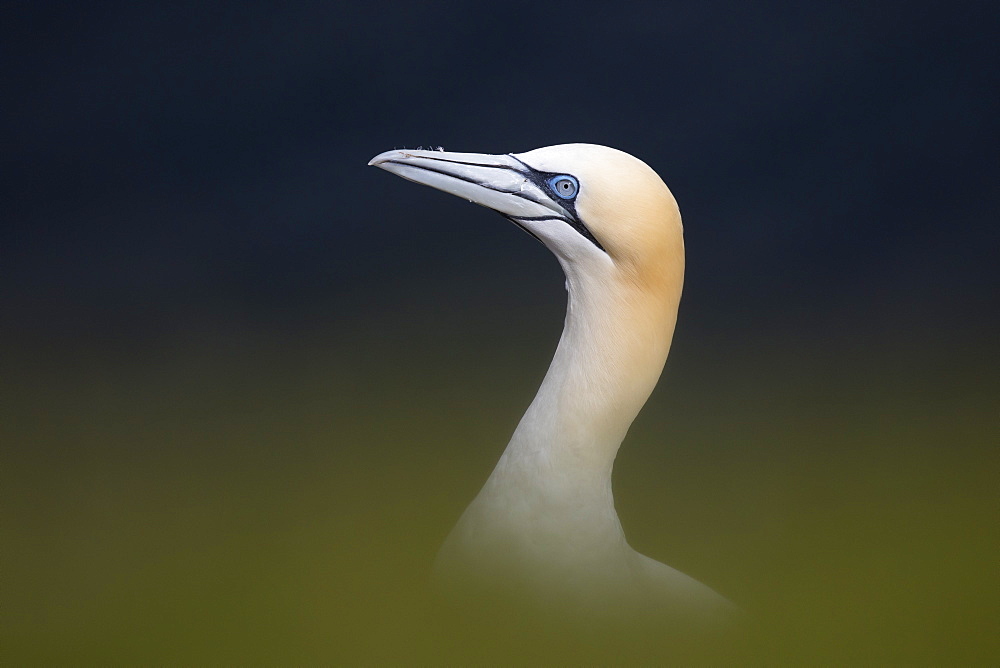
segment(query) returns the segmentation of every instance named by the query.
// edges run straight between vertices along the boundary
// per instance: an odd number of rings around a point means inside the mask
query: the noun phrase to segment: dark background
[[[365,166],[384,149],[437,145],[456,151],[503,153],[577,141],[620,147],[652,165],[674,191],[684,216],[688,266],[679,327],[664,379],[626,442],[615,471],[619,510],[632,545],[717,587],[762,621],[745,651],[771,657],[995,659],[998,393],[1000,152],[999,10],[991,3],[880,3],[868,6],[728,3],[175,3],[38,3],[14,3],[3,11],[0,272],[0,426],[3,490],[3,650],[7,660],[397,659],[479,650],[421,618],[420,582],[441,539],[488,473],[542,375],[558,336],[564,297],[559,269],[546,250],[490,212]]]

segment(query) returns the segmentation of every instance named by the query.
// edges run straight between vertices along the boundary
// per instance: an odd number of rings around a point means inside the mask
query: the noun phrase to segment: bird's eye
[[[552,178],[548,181],[550,187],[556,195],[563,199],[571,199],[576,196],[579,188],[577,180],[573,177],[569,175],[560,175]]]

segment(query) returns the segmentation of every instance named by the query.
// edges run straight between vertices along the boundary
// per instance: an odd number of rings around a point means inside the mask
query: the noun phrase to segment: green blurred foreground
[[[149,344],[22,346],[8,356],[1,381],[0,663],[389,663],[678,660],[779,662],[968,664],[998,662],[998,396],[987,341],[967,349],[889,341],[870,346],[843,341],[784,342],[769,334],[754,342],[703,341],[680,331],[663,381],[622,448],[615,471],[619,512],[633,546],[706,582],[747,610],[746,627],[718,641],[646,641],[556,633],[517,619],[449,611],[424,590],[435,549],[487,475],[543,373],[562,319],[557,312],[541,314],[538,328],[497,313],[494,320],[442,313],[420,320],[404,310],[393,317],[364,317],[311,333],[249,334],[202,327]]]

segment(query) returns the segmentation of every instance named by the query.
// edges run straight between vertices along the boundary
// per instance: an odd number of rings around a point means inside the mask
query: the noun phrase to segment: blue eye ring
[[[571,200],[576,196],[579,190],[579,185],[577,179],[570,175],[558,175],[549,179],[547,183],[551,190],[560,198],[566,200]]]

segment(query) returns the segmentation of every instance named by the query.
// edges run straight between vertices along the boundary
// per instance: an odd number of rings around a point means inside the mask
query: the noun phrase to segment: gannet
[[[612,464],[627,431],[658,381],[672,341],[683,283],[684,247],[681,217],[675,199],[660,177],[642,161],[622,151],[589,143],[544,147],[519,154],[497,155],[420,150],[392,150],[374,157],[369,164],[495,210],[543,243],[556,256],[565,274],[568,297],[564,329],[546,376],[484,487],[464,512],[442,547],[434,567],[439,579],[469,587],[516,590],[545,610],[610,616],[626,612],[657,613],[683,619],[710,621],[728,617],[735,607],[715,591],[679,571],[636,552],[627,543],[615,509],[612,491]]]

